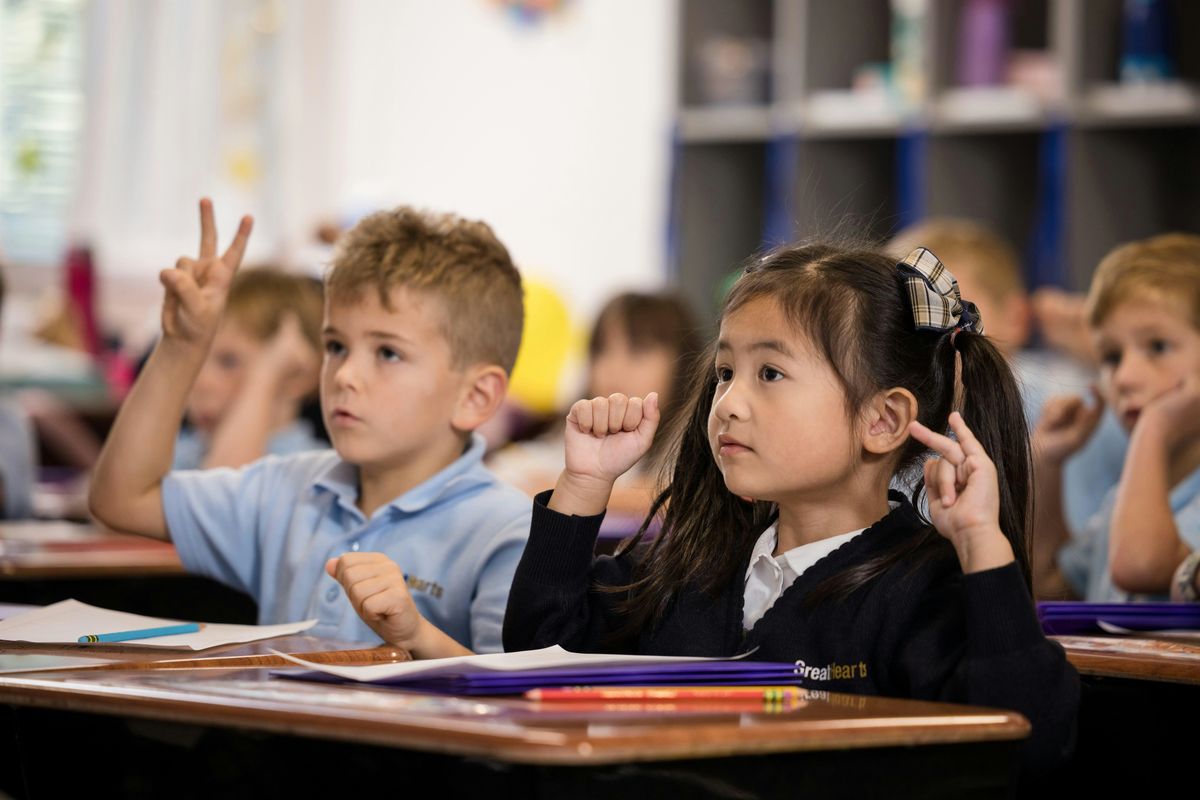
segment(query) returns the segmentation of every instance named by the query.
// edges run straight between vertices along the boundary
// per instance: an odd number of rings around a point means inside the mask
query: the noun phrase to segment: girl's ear
[[[504,400],[507,390],[508,376],[502,368],[496,365],[480,365],[466,370],[459,399],[451,420],[452,428],[461,431],[472,431],[479,427],[496,413]]]
[[[864,413],[863,428],[863,447],[869,452],[880,455],[889,453],[901,446],[908,438],[908,427],[910,422],[917,419],[918,403],[914,395],[907,389],[896,387],[879,392],[869,403]]]

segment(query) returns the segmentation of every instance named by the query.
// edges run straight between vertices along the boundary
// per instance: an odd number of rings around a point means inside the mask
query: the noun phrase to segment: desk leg
[[[1082,690],[1074,758],[1056,778],[1057,789],[1065,797],[1139,796],[1157,791],[1164,794],[1167,778],[1179,772],[1188,773],[1196,752],[1195,721],[1200,719],[1200,686],[1152,681],[1082,676]]]

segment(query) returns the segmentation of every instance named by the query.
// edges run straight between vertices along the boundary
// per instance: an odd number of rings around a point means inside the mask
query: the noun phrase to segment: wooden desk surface
[[[0,701],[6,704],[281,733],[461,756],[478,756],[519,764],[584,765],[899,746],[1012,741],[1028,735],[1029,725],[1019,714],[956,705],[812,692],[798,708],[778,713],[665,708],[592,710],[544,707],[516,698],[465,698],[414,693],[379,687],[294,681],[271,676],[272,670],[209,670],[83,671],[28,674],[0,674]],[[290,650],[304,643],[287,642]]]
[[[117,643],[80,646],[59,646],[25,643],[9,644],[0,650],[0,676],[31,673],[93,671],[163,670],[187,668],[208,672],[234,661],[253,663],[237,665],[242,668],[271,668],[292,667],[291,663],[275,655],[274,651],[298,655],[310,661],[348,665],[401,662],[411,660],[406,651],[384,645],[339,642],[303,634],[296,634],[252,642],[231,644],[198,651],[173,650],[167,651],[150,651]]]
[[[1200,635],[1187,639],[1122,636],[1052,636],[1063,646],[1069,659],[1079,672],[1084,675],[1200,685]]]
[[[51,521],[27,521],[0,524],[0,579],[11,580],[136,577],[186,574],[173,547],[165,542],[102,530],[91,524]]]

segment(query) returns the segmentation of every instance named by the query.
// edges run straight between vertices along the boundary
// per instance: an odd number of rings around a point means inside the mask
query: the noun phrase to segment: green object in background
[[[716,284],[714,294],[715,305],[718,310],[723,306],[725,300],[733,286],[743,273],[742,269],[738,268],[730,271]]]
[[[42,168],[44,161],[41,147],[39,141],[32,139],[26,139],[17,146],[14,162],[17,171],[24,176],[31,176],[37,174]]]

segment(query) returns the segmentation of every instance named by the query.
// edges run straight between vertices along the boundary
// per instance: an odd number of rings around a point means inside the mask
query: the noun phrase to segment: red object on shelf
[[[66,293],[73,318],[79,326],[80,337],[86,351],[96,357],[100,355],[102,347],[96,315],[96,290],[94,265],[90,249],[84,246],[74,246],[67,253],[65,267]]]

